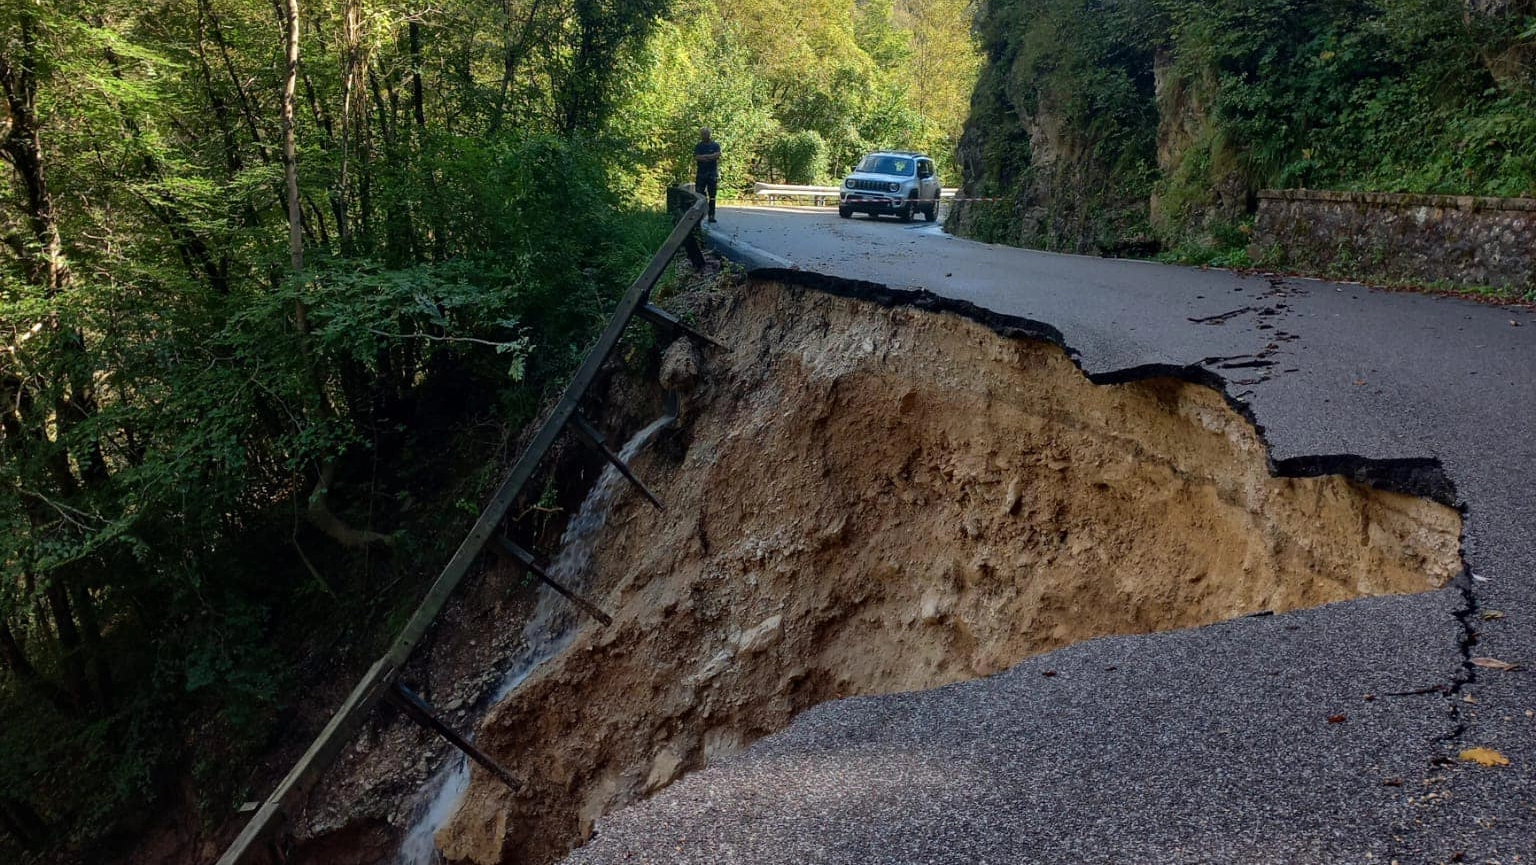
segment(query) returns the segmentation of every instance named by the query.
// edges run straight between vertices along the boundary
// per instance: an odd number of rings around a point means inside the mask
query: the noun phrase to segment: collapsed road
[[[733,350],[668,348],[659,377],[683,397],[676,421],[633,464],[669,507],[660,512],[636,495],[615,497],[592,538],[585,584],[613,622],[584,624],[551,656],[486,713],[468,708],[497,668],[438,683],[449,711],[518,782],[511,788],[477,769],[442,788],[417,785],[453,766],[425,756],[408,772],[390,771],[412,747],[410,733],[389,726],[360,741],[310,803],[294,861],[310,863],[786,862],[1522,862],[1532,857],[1532,700],[1529,505],[1518,483],[1530,461],[1528,312],[1321,283],[991,248],[892,223],[734,209],[723,212],[715,245],[758,266],[746,283],[676,299]],[[494,612],[460,637],[517,644],[505,614]],[[1445,378],[1458,368],[1491,383],[1479,390]]]
[[[990,313],[1049,325],[1095,381],[1139,380],[1158,370],[1209,369],[1260,424],[1277,469],[1305,475],[1348,466],[1329,455],[1438,460],[1465,513],[1464,573],[1438,592],[1352,601],[1154,635],[1091,640],[1029,659],[999,675],[930,690],[828,702],[804,712],[784,731],[689,775],[651,798],[603,818],[571,862],[1530,862],[1536,856],[1536,681],[1522,665],[1536,663],[1536,500],[1529,486],[1536,460],[1536,351],[1531,310],[1340,284],[1057,255],[977,244],[888,221],[840,221],[828,211],[767,211],[724,209],[712,239],[767,267],[756,276],[834,285],[817,275],[864,281],[854,292],[889,302],[945,306],[900,292],[923,288]]]
[[[599,593],[615,614],[611,626],[587,628],[481,722],[477,742],[511,766],[527,767],[527,784],[516,792],[482,774],[436,840],[449,861],[542,864],[589,835],[595,819],[784,726],[801,711],[837,698],[920,690],[996,674],[1033,655],[1096,637],[1161,631],[1369,596],[1430,591],[1459,574],[1460,514],[1428,496],[1443,495],[1432,468],[1418,463],[1358,465],[1374,484],[1343,477],[1274,477],[1254,425],[1195,373],[1154,372],[1147,378],[1102,386],[1089,381],[1050,338],[1009,322],[870,303],[858,286],[761,280],[729,291],[701,318],[736,349],[709,359],[669,442],[639,464],[667,498],[668,512],[626,506],[612,513],[592,563]]]

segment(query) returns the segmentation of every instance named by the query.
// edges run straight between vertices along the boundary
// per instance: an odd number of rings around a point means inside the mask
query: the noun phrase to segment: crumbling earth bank
[[[1263,610],[1281,611],[1370,595],[1423,591],[1441,585],[1459,570],[1460,515],[1443,505],[1334,478],[1271,478],[1263,444],[1252,425],[1209,388],[1168,378],[1095,386],[1053,344],[1008,338],[958,316],[884,307],[798,288],[756,282],[720,306],[705,323],[736,350],[708,353],[678,433],[637,466],[669,506],[659,513],[634,497],[617,507],[599,549],[594,584],[617,621],[607,629],[594,625],[485,719],[480,744],[529,780],[518,795],[478,773],[461,808],[437,838],[450,862],[551,862],[589,835],[597,817],[783,726],[811,704],[846,696],[931,687],[1001,671],[1027,656],[1087,638],[1195,626]]]

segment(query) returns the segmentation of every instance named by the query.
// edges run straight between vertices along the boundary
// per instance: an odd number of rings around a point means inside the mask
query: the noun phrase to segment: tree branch
[[[350,527],[331,511],[328,504],[328,492],[335,475],[335,458],[326,459],[321,468],[320,478],[310,496],[306,514],[311,524],[344,547],[358,549],[377,543],[391,545],[392,539],[388,536],[368,529],[361,530]]]

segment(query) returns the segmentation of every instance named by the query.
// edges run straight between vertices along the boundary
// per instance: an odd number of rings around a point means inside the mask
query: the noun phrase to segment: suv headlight
[[[844,186],[851,189],[854,188],[855,183],[853,178],[846,178],[845,181]]]
[[[887,185],[888,190],[891,192],[896,192],[900,190],[901,183],[895,182],[889,182]]]

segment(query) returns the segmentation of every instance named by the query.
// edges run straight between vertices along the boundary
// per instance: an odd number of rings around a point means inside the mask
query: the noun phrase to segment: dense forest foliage
[[[882,148],[924,149],[938,161],[941,176],[954,176],[949,169],[981,58],[971,35],[971,0],[678,0],[671,19],[662,23],[637,64],[624,117],[624,134],[639,146],[641,164],[678,181],[692,176],[689,148],[697,139],[697,123],[709,124],[722,147],[722,195],[749,189],[753,180],[810,183],[840,179],[865,151]]]
[[[677,0],[149,0],[2,0],[0,21],[0,484],[0,860],[62,855],[99,863],[131,843],[153,814],[193,801],[188,820],[223,821],[248,797],[251,765],[292,729],[292,709],[313,682],[346,679],[379,647],[466,529],[519,433],[563,384],[622,288],[666,232],[661,188],[691,175],[690,149],[702,124],[724,141],[727,188],[761,178],[826,179],[870,146],[924,146],[946,159],[957,138],[978,60],[964,0]]]
[[[986,0],[978,25],[986,56],[962,150],[968,192],[1006,197],[1005,203],[960,208],[951,225],[989,239],[1087,252],[1161,243],[1187,256],[1225,256],[1239,264],[1253,192],[1268,187],[1496,195],[1536,195],[1536,5],[1527,0],[1217,0]]]

